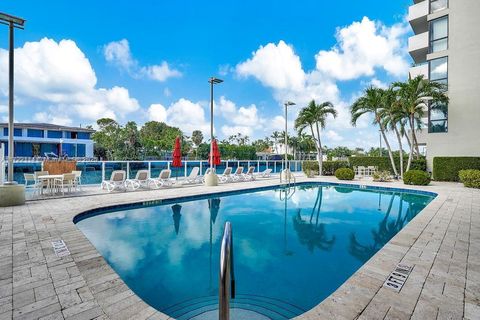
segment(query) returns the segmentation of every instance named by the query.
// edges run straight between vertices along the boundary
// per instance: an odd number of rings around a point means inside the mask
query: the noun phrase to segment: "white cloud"
[[[64,123],[72,122],[72,117],[78,117],[93,121],[101,117],[122,118],[139,108],[138,101],[130,96],[128,90],[122,87],[104,88],[96,88],[97,80],[95,73],[88,59],[72,40],[63,40],[59,42],[46,38],[36,42],[26,42],[23,47],[15,49],[16,62],[15,67],[17,105],[41,105],[48,109],[48,118],[43,118],[51,122],[57,121]],[[0,48],[0,74],[7,74],[7,66],[8,52]],[[2,77],[0,81],[0,86],[6,86],[6,79]],[[42,113],[37,117],[43,117]]]
[[[103,47],[103,51],[105,59],[119,68],[127,72],[132,76],[136,78],[145,77],[156,81],[163,82],[170,78],[183,76],[181,72],[175,69],[172,69],[166,61],[162,61],[159,65],[140,66],[138,61],[132,56],[128,40],[122,39],[123,40],[110,42]]]
[[[67,117],[57,116],[55,114],[43,112],[34,113],[33,120],[40,123],[53,123],[58,125],[62,125],[69,126],[73,124],[73,120]]]
[[[244,77],[252,76],[258,79],[263,85],[281,90],[288,89],[300,90],[304,86],[305,80],[305,74],[301,65],[300,59],[295,53],[292,47],[281,40],[277,45],[270,43],[265,46],[261,46],[258,50],[252,53],[252,57],[236,66],[236,71],[239,76]]]
[[[322,50],[315,56],[316,66],[313,70],[305,71],[302,67],[300,58],[295,52],[292,46],[282,41],[261,46],[253,53],[251,58],[237,64],[235,71],[240,78],[252,77],[260,81],[264,86],[273,89],[273,96],[281,107],[286,100],[295,101],[297,105],[289,109],[289,119],[294,119],[300,109],[313,99],[317,102],[331,101],[337,110],[338,115],[336,119],[329,117],[326,130],[321,136],[329,145],[338,143],[347,144],[343,137],[350,136],[355,136],[361,146],[365,146],[368,141],[373,141],[369,135],[372,127],[369,115],[358,120],[356,128],[352,128],[349,106],[360,94],[356,94],[351,97],[342,97],[337,82],[343,80],[351,80],[363,77],[371,77],[368,83],[382,87],[386,85],[376,78],[376,71],[383,70],[394,77],[405,76],[408,72],[408,66],[405,47],[405,36],[408,31],[407,24],[396,24],[389,27],[365,17],[360,21],[337,30],[337,44],[328,51]],[[284,130],[284,119],[281,115],[272,116],[264,127],[268,126],[270,130]],[[289,129],[294,125],[289,122]],[[284,110],[279,108],[279,114]]]
[[[201,130],[205,135],[210,131],[210,126],[205,117],[205,113],[200,103],[196,103],[184,98],[182,98],[173,103],[167,108],[160,104],[152,104],[149,108],[147,112],[149,120],[164,122],[172,126],[180,128],[184,133],[189,134],[195,130]]]
[[[315,56],[316,62],[316,68],[324,74],[340,80],[348,80],[355,79],[362,76],[373,76],[376,68],[382,68],[389,73],[395,76],[404,76],[408,70],[409,66],[405,56],[406,49],[402,45],[401,39],[408,31],[408,27],[403,24],[396,24],[391,27],[387,27],[379,22],[372,21],[368,17],[364,17],[361,22],[355,22],[348,26],[337,30],[336,38],[338,43],[328,51],[322,50]]]

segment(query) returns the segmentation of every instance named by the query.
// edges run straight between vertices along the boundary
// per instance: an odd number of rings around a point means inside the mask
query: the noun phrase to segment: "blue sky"
[[[355,128],[351,128],[348,120],[348,105],[369,83],[381,86],[391,81],[406,78],[410,62],[405,47],[410,30],[404,18],[411,1],[351,0],[323,1],[167,1],[6,1],[0,5],[0,11],[24,17],[27,21],[25,30],[16,31],[17,74],[16,85],[16,120],[49,122],[74,125],[91,124],[99,117],[110,116],[122,123],[133,120],[140,124],[150,120],[160,120],[179,127],[188,135],[196,128],[208,132],[209,103],[208,77],[214,75],[226,80],[216,88],[215,132],[222,138],[238,131],[258,139],[282,128],[283,119],[281,105],[286,98],[299,104],[289,112],[290,119],[312,98],[321,101],[331,100],[340,112],[338,119],[331,119],[323,134],[324,143],[330,146],[340,145],[368,147],[377,143],[377,132],[366,118]],[[6,52],[8,43],[7,28],[0,28],[0,117],[6,118],[7,65]]]

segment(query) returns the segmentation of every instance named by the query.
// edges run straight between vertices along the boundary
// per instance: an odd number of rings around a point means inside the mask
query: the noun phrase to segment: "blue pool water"
[[[177,203],[172,201],[156,206],[137,206],[87,214],[76,219],[77,225],[132,290],[154,308],[178,319],[199,319],[217,308],[220,241],[225,221],[231,221],[233,227],[237,297],[233,302],[233,308],[253,311],[262,319],[288,319],[304,312],[318,304],[342,284],[434,198],[433,194],[407,193],[400,190],[391,191],[363,189],[333,185],[306,184],[297,186],[291,198],[284,202],[281,188],[229,195],[218,195],[212,198],[185,199]]]

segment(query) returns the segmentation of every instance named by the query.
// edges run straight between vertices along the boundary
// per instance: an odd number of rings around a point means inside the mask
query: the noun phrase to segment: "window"
[[[448,60],[447,56],[442,58],[435,59],[429,61],[429,80],[441,83],[448,85]]]
[[[20,128],[14,128],[14,136],[21,137],[22,135],[22,129]],[[8,136],[8,129],[6,126],[3,130],[3,134],[4,136]]]
[[[90,139],[90,133],[88,132],[79,132],[78,135],[78,139]]]
[[[62,138],[62,131],[58,131],[48,130],[47,135],[48,138]]]
[[[429,121],[428,131],[429,133],[448,132],[448,104],[434,103],[436,104],[430,104],[429,107],[428,117]]]
[[[444,9],[447,9],[448,7],[448,0],[430,0],[430,13],[434,13]]]
[[[431,54],[432,53],[442,51],[448,49],[448,16],[446,16],[441,18],[434,20],[430,22],[430,46],[429,50]]]
[[[27,137],[36,137],[43,138],[44,136],[44,131],[39,129],[27,129]]]

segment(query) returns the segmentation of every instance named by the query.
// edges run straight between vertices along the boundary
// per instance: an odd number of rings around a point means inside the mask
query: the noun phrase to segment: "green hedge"
[[[377,167],[378,171],[388,171],[393,174],[393,169],[390,162],[390,158],[388,157],[349,157],[349,162],[351,167],[364,166],[373,166]],[[411,165],[410,170],[417,170],[426,171],[427,167],[425,158],[418,159],[413,159]],[[397,171],[400,171],[400,157],[394,157],[394,161],[396,165]],[[403,158],[404,162],[404,170],[406,169],[408,161],[408,155]]]
[[[459,171],[469,169],[480,169],[480,157],[434,157],[433,162],[433,176],[434,180],[441,181],[459,181]]]
[[[428,185],[430,182],[430,177],[428,173],[424,171],[418,170],[410,170],[406,172],[405,172],[403,176],[403,178],[404,184],[411,185]]]
[[[480,170],[468,169],[466,170],[460,170],[459,173],[459,177],[461,181],[464,185],[465,187],[474,188],[480,189]]]
[[[335,171],[335,175],[337,179],[342,180],[353,180],[355,175],[354,171],[352,169],[348,168],[340,168]]]
[[[323,173],[323,175],[332,176],[333,176],[336,170],[340,168],[348,168],[350,167],[348,162],[346,161],[323,161],[322,169]],[[318,162],[316,161],[304,161],[302,167],[305,174],[309,169],[314,175],[318,175]]]

